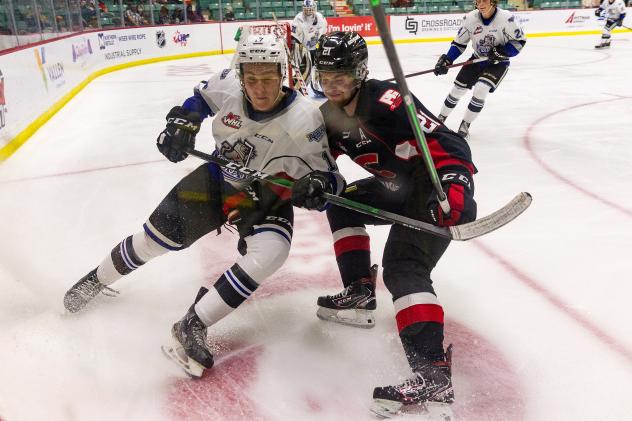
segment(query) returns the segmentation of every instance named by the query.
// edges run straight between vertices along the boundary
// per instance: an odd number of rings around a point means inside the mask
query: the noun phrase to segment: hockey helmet
[[[265,34],[263,35],[250,35],[238,45],[236,55],[235,68],[236,72],[241,80],[243,77],[243,64],[250,63],[274,63],[278,64],[282,83],[287,76],[287,55],[282,40],[277,39],[273,34]]]
[[[347,32],[339,31],[326,34],[321,37],[316,47],[315,58],[315,65],[318,72],[348,72],[352,74],[356,80],[362,81],[368,76],[368,50],[366,42],[362,36],[356,32]]]
[[[305,0],[303,1],[302,10],[304,15],[307,16],[313,15],[316,11],[316,4],[315,0]]]

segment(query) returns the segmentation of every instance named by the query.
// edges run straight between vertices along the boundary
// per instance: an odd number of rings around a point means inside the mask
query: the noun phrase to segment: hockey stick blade
[[[508,204],[489,215],[469,223],[449,227],[450,233],[453,240],[465,241],[485,235],[505,225],[515,219],[527,209],[531,204],[533,199],[530,193],[525,192],[521,192],[512,199]]]

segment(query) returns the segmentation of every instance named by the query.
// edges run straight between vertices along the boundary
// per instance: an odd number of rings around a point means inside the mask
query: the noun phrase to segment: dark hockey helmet
[[[315,58],[315,66],[318,72],[351,72],[355,78],[360,81],[364,80],[368,74],[368,51],[366,42],[362,36],[356,32],[347,32],[339,31],[326,34],[320,37],[319,41],[316,47]]]

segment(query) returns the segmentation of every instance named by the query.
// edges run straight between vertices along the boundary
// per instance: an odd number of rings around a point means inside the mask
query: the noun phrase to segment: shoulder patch
[[[221,72],[220,76],[220,80],[222,80],[226,78],[231,71],[233,69],[225,69]]]
[[[325,126],[326,125],[322,124],[320,126],[313,131],[307,134],[306,136],[309,142],[319,142],[323,137],[326,132]]]
[[[390,110],[393,111],[402,103],[402,99],[401,94],[397,91],[393,89],[387,89],[381,96],[377,101],[389,106]]]

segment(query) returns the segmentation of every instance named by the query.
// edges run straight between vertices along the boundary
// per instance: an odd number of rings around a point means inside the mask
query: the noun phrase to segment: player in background
[[[474,221],[476,214],[473,178],[475,169],[467,142],[460,136],[448,129],[415,98],[418,119],[425,132],[432,158],[451,206],[451,213],[443,214],[418,147],[396,84],[367,78],[368,51],[365,40],[356,32],[332,32],[320,38],[316,53],[315,64],[327,101],[321,107],[332,153],[336,158],[343,154],[374,175],[350,184],[341,196],[375,207],[442,226],[447,226]],[[392,295],[400,338],[414,375],[405,384],[374,388],[374,399],[397,407],[429,401],[449,403],[453,401],[450,350],[443,352],[444,314],[432,285],[431,272],[449,244],[448,240],[393,224],[383,254],[383,281]],[[333,205],[326,210],[333,237],[335,254],[344,287],[343,292],[317,298],[318,317],[325,320],[366,328],[374,326],[376,266],[370,267],[370,240],[364,225],[383,225],[389,222]],[[321,194],[327,184],[327,178],[317,173],[311,173],[296,182],[293,189],[293,204],[308,208],[322,208],[326,201]]]
[[[302,12],[298,13],[295,17],[292,23],[292,36],[294,44],[293,52],[299,48],[297,44],[300,44],[307,49],[311,58],[310,63],[313,63],[316,46],[319,38],[327,32],[327,22],[323,15],[317,11],[317,6],[315,0],[303,0]],[[323,97],[322,91],[316,79],[311,76],[311,82],[306,77],[305,82],[310,83],[313,91],[319,97]],[[309,77],[313,72],[306,73]]]
[[[186,176],[171,190],[145,222],[141,231],[123,239],[99,265],[69,289],[64,298],[64,305],[69,312],[77,312],[101,292],[111,292],[109,285],[153,259],[170,251],[185,249],[203,236],[222,227],[226,223],[236,226],[240,236],[238,250],[240,254],[235,263],[223,273],[211,288],[201,287],[193,303],[182,319],[173,325],[172,333],[177,345],[163,350],[192,376],[201,376],[203,371],[213,365],[213,357],[205,345],[207,327],[229,314],[248,298],[265,279],[281,267],[288,255],[292,238],[293,213],[290,190],[250,179],[240,172],[206,162]],[[296,179],[314,171],[320,171],[328,191],[335,193],[343,189],[344,181],[336,171],[328,146],[322,115],[309,99],[282,85],[287,74],[287,58],[284,45],[272,35],[252,35],[238,46],[235,69],[226,69],[195,88],[194,95],[168,113],[166,129],[157,138],[157,148],[172,162],[179,162],[188,156],[204,118],[213,116],[212,133],[216,143],[215,153],[250,168],[289,179]]]
[[[606,19],[603,29],[600,43],[594,47],[599,49],[610,47],[611,39],[611,31],[618,26],[622,26],[626,13],[626,7],[623,0],[603,0],[600,6],[595,10],[595,14],[598,18],[603,12]]]
[[[523,30],[516,17],[508,11],[498,8],[495,0],[476,0],[476,9],[466,14],[463,18],[462,25],[458,32],[447,53],[440,56],[433,72],[437,75],[446,74],[449,66],[465,51],[467,45],[471,40],[474,51],[471,59],[486,57],[488,60],[462,67],[455,80],[453,88],[446,98],[438,118],[444,122],[466,91],[473,88],[473,94],[458,130],[459,134],[469,140],[469,126],[481,112],[488,94],[495,91],[506,74],[508,70],[510,59],[518,54],[527,42]]]

